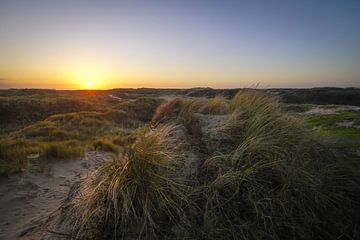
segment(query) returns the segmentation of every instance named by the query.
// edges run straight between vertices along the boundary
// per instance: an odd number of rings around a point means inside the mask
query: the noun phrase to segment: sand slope
[[[110,154],[93,152],[89,152],[82,159],[62,160],[53,161],[44,166],[38,163],[41,160],[35,160],[29,170],[26,171],[21,174],[13,175],[8,178],[0,178],[0,240],[15,239],[39,239],[39,232],[35,230],[38,229],[41,224],[46,222],[51,214],[57,210],[61,203],[68,195],[70,189],[73,184],[83,179],[95,169],[101,161],[112,158]]]

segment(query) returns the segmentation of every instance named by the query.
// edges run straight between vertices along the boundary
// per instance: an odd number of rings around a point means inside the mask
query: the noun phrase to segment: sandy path
[[[20,238],[26,235],[30,231],[47,219],[49,215],[59,207],[62,200],[67,197],[70,187],[76,182],[84,178],[96,168],[101,161],[112,158],[110,154],[91,152],[86,154],[84,158],[73,160],[54,161],[48,164],[45,169],[35,164],[26,172],[6,178],[0,178],[0,239],[3,240]],[[31,238],[25,237],[27,240]]]

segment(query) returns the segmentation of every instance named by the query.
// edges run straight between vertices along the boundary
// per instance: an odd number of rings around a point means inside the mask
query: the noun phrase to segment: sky
[[[259,86],[263,88],[282,87],[319,87],[324,86],[347,87],[360,87],[360,0],[342,0],[282,0],[253,0],[249,1],[233,0],[183,0],[179,1],[141,0],[124,1],[118,0],[0,0],[0,88],[47,88],[66,89],[140,87],[180,88],[199,87],[229,88]]]

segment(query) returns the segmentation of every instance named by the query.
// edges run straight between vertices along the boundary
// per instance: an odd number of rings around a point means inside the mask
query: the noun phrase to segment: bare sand
[[[88,152],[85,157],[80,159],[58,160],[49,162],[47,165],[40,164],[40,160],[33,160],[30,168],[21,174],[12,175],[8,178],[4,177],[0,179],[0,240],[26,239],[41,239],[33,235],[33,230],[37,228],[48,220],[49,216],[59,208],[61,204],[67,197],[71,186],[85,178],[96,169],[100,162],[111,158],[111,154],[96,152]]]

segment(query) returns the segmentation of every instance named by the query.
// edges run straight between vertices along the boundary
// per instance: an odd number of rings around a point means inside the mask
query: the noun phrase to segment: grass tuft
[[[174,175],[177,169],[176,164],[173,160],[172,152],[164,146],[164,136],[169,132],[167,127],[160,130],[141,133],[134,145],[126,148],[122,157],[103,164],[92,179],[83,189],[83,193],[78,196],[73,202],[75,211],[76,227],[77,236],[90,239],[96,239],[105,235],[110,238],[140,238],[148,236],[158,237],[163,235],[165,231],[169,231],[174,223],[180,221],[184,218],[184,204],[187,200],[186,187],[175,180]]]
[[[219,115],[228,114],[230,110],[230,108],[228,102],[221,96],[216,96],[208,101],[200,110],[200,112],[206,114]]]
[[[190,134],[196,135],[200,135],[199,121],[195,115],[195,113],[199,112],[202,107],[206,104],[206,99],[188,99],[178,98],[163,104],[159,106],[154,115],[151,122],[152,126],[157,126],[161,124],[165,124],[168,123],[172,124],[174,123],[179,124],[183,124]]]
[[[98,140],[94,142],[93,146],[95,150],[99,150],[103,151],[112,152],[116,154],[120,153],[118,148],[114,143],[109,140],[105,139],[98,139]]]

